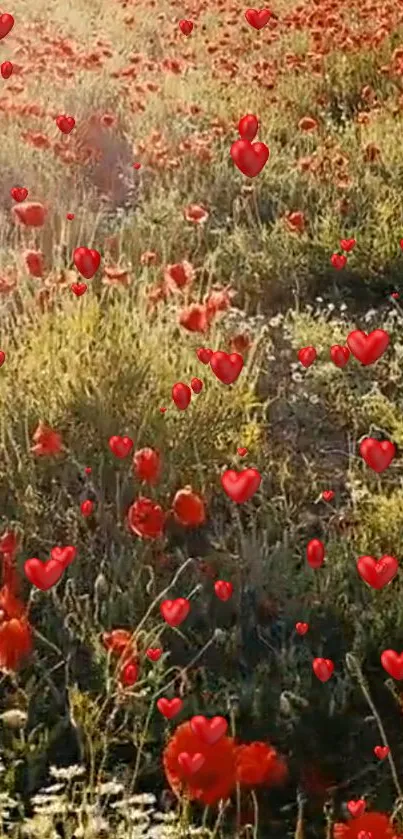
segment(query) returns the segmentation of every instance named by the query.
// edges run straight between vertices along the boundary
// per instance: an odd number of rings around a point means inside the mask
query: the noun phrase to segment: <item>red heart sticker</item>
[[[44,563],[39,558],[30,558],[25,562],[24,567],[25,574],[28,580],[37,588],[43,591],[50,589],[61,577],[64,571],[64,565],[53,558]]]
[[[232,596],[233,592],[233,587],[232,583],[222,580],[217,580],[214,585],[215,594],[221,601],[225,602],[229,600]]]
[[[347,805],[348,810],[353,818],[357,818],[363,815],[366,805],[365,801],[362,799],[357,800],[350,800]]]
[[[246,140],[252,142],[256,135],[259,127],[258,121],[255,115],[251,114],[247,114],[247,115],[241,118],[238,124],[238,131],[240,135],[241,139]]]
[[[332,660],[328,659],[320,658],[316,658],[313,662],[312,666],[315,674],[318,679],[322,682],[327,682],[331,677],[333,673],[334,669],[334,664]]]
[[[171,699],[162,697],[156,701],[157,707],[160,712],[165,718],[170,719],[174,717],[182,710],[183,706],[183,700],[178,697]]]
[[[251,26],[257,30],[262,29],[269,22],[272,12],[268,8],[259,10],[251,9],[246,10],[245,15],[246,20]]]
[[[133,447],[134,444],[132,439],[126,436],[123,437],[119,436],[111,436],[108,441],[110,450],[114,455],[120,459],[127,457]]]
[[[178,755],[178,762],[185,774],[191,775],[195,774],[200,770],[203,765],[205,761],[205,757],[200,753],[196,753],[190,756],[188,752],[183,752]]]
[[[244,364],[243,357],[237,353],[228,354],[225,352],[219,351],[213,353],[210,360],[210,367],[217,378],[223,383],[228,385],[234,383],[240,375]]]
[[[87,280],[92,279],[99,267],[100,263],[101,257],[98,251],[93,249],[89,249],[85,247],[79,247],[74,250],[73,257],[74,264],[81,275]]]
[[[75,558],[77,553],[77,549],[73,546],[72,545],[61,547],[57,546],[51,549],[51,558],[62,564],[63,568],[66,568]]]
[[[190,722],[191,728],[194,734],[201,739],[208,745],[213,745],[219,741],[226,733],[228,726],[227,720],[223,717],[219,716],[213,717],[210,721],[202,715],[197,715],[192,718]]]
[[[390,752],[390,748],[387,746],[381,746],[379,745],[374,748],[374,753],[378,759],[383,760],[388,756]]]
[[[176,406],[180,410],[186,410],[190,403],[191,399],[191,390],[189,386],[181,382],[175,383],[172,388],[172,398]]]
[[[295,624],[295,628],[298,634],[302,636],[306,634],[309,628],[309,624],[305,622],[298,622]]]
[[[161,613],[165,621],[172,627],[177,627],[185,620],[189,613],[190,609],[190,602],[184,598],[177,598],[179,599],[171,600],[167,599],[161,603],[160,608]]]
[[[340,368],[344,368],[349,360],[350,355],[350,351],[347,346],[339,345],[333,345],[330,349],[330,356],[333,362],[336,366]]]
[[[389,344],[389,336],[387,332],[381,329],[377,329],[368,334],[359,330],[356,330],[350,333],[347,338],[347,344],[352,353],[364,366],[368,366],[378,360],[383,355]]]
[[[0,15],[0,39],[3,39],[10,32],[14,25],[14,20],[13,16],[7,13],[3,13],[5,14]]]
[[[149,648],[146,650],[146,654],[150,661],[157,662],[160,658],[163,652],[162,648]]]
[[[307,347],[301,348],[298,352],[298,358],[302,365],[306,368],[312,365],[315,360],[317,356],[317,351],[312,345]]]
[[[270,154],[269,148],[263,143],[252,143],[247,140],[237,140],[231,145],[230,153],[233,161],[239,170],[248,177],[252,178],[257,176],[262,170],[269,158]]]
[[[357,569],[362,579],[375,589],[380,589],[392,581],[397,574],[399,566],[396,557],[385,555],[377,561],[371,556],[361,556],[357,561]]]
[[[393,650],[388,649],[384,651],[381,656],[381,663],[386,672],[390,675],[395,679],[399,681],[403,679],[403,653],[399,654]]]
[[[392,461],[396,453],[395,445],[389,441],[379,441],[374,438],[367,437],[360,443],[360,453],[367,465],[377,473],[381,473],[386,470]]]
[[[225,492],[230,499],[239,504],[244,503],[252,498],[259,488],[261,483],[261,475],[256,469],[251,468],[238,472],[231,470],[227,470],[221,477],[221,483]]]
[[[81,283],[77,282],[78,283],[73,283],[71,286],[71,290],[75,296],[79,297],[81,296],[87,291],[88,287],[85,283]]]
[[[185,36],[189,36],[191,34],[194,25],[192,21],[184,19],[183,19],[179,21],[179,27],[181,31]]]
[[[75,125],[75,120],[72,116],[61,115],[56,118],[56,123],[58,127],[63,134],[69,134],[73,129]]]

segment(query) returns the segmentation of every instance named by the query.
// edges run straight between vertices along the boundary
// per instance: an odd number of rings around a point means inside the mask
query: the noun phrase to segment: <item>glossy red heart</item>
[[[26,188],[22,187],[13,187],[10,191],[11,196],[13,197],[15,201],[20,202],[24,201],[27,197],[28,195],[28,191]]]
[[[14,20],[13,16],[7,13],[3,13],[5,14],[0,15],[0,39],[3,39],[10,32],[14,25]]]
[[[209,364],[211,358],[213,354],[212,350],[208,348],[199,348],[196,353],[199,360],[204,364]]]
[[[4,352],[5,351],[0,350],[0,367],[4,364],[6,356]]]
[[[348,239],[344,239],[340,240],[340,245],[342,249],[346,252],[348,252],[352,251],[356,244],[356,240],[352,238]]]
[[[91,499],[86,499],[81,503],[80,507],[82,515],[86,517],[89,517],[92,513],[94,509],[94,503]]]
[[[252,143],[247,140],[237,140],[231,145],[230,153],[233,161],[239,170],[245,175],[250,178],[255,177],[259,174],[265,165],[269,158],[270,152],[269,148],[263,143]]]
[[[227,470],[221,477],[221,483],[225,492],[230,499],[239,504],[244,503],[252,498],[259,488],[261,483],[261,475],[256,469],[251,468],[238,472],[231,470]]]
[[[394,556],[384,555],[377,561],[371,556],[361,556],[357,561],[357,568],[358,572],[364,581],[368,583],[373,589],[380,589],[392,581],[398,572],[399,566],[397,559]]]
[[[110,450],[114,455],[120,459],[127,457],[130,453],[132,449],[134,444],[132,439],[126,436],[123,437],[119,436],[111,436],[108,441]]]
[[[179,599],[171,600],[167,599],[161,603],[160,608],[161,613],[164,619],[170,626],[175,627],[179,626],[184,621],[188,615],[190,610],[190,602],[184,598],[177,598]]]
[[[37,588],[43,591],[50,589],[61,577],[64,571],[63,564],[52,558],[45,563],[37,558],[30,558],[25,562],[24,567],[25,574],[28,580]]]
[[[63,568],[65,568],[72,563],[75,558],[77,553],[77,549],[73,546],[69,545],[64,547],[56,546],[51,550],[51,558],[62,564]]]
[[[228,726],[227,720],[221,716],[216,716],[209,720],[204,715],[198,715],[191,718],[190,725],[193,733],[207,744],[209,745],[213,745],[219,741],[226,733]]]
[[[181,382],[175,383],[172,388],[172,398],[176,406],[180,410],[186,410],[190,403],[191,399],[191,390],[189,386]]]
[[[361,442],[359,450],[361,455],[369,467],[374,471],[378,473],[381,473],[386,470],[392,461],[396,453],[396,447],[391,441],[379,441],[374,438],[367,437]]]
[[[252,114],[248,114],[241,118],[238,124],[238,131],[240,135],[241,139],[247,140],[252,142],[255,137],[259,127],[258,121],[256,116]]]
[[[162,648],[149,648],[146,650],[146,654],[150,661],[157,662],[160,658],[163,652]]]
[[[88,287],[85,283],[76,282],[78,283],[73,283],[71,286],[71,291],[78,297],[82,296],[86,291],[87,291]]]
[[[262,29],[268,22],[272,14],[271,10],[267,9],[260,9],[262,10],[248,9],[245,13],[245,17],[248,23],[254,28],[258,30]]]
[[[312,664],[313,670],[316,676],[321,682],[325,682],[329,680],[333,674],[334,668],[334,664],[332,660],[328,659],[320,658],[315,658]]]
[[[2,78],[4,79],[8,79],[12,75],[13,69],[13,64],[9,61],[4,61],[0,66],[0,70]]]
[[[333,345],[330,349],[330,355],[333,362],[337,367],[341,368],[345,367],[349,359],[350,355],[350,351],[347,346],[339,345]]]
[[[317,569],[323,565],[325,556],[325,548],[323,544],[320,540],[316,539],[311,539],[307,546],[306,555],[308,564],[313,568]]]
[[[352,331],[347,338],[347,344],[353,355],[365,366],[372,364],[382,356],[389,344],[389,336],[387,332],[381,329],[377,329],[368,334],[359,330]]]
[[[317,350],[312,346],[306,346],[308,347],[301,348],[298,352],[298,358],[302,365],[306,368],[312,365],[315,360],[317,356]]]
[[[171,699],[162,697],[156,701],[157,707],[160,712],[165,718],[170,719],[174,717],[182,710],[183,706],[183,700],[178,697]]]
[[[186,752],[183,752],[178,755],[178,762],[185,774],[192,775],[196,774],[202,767],[205,762],[205,757],[200,753],[196,753],[192,755]]]
[[[383,760],[388,756],[390,752],[390,748],[387,746],[382,746],[378,745],[373,750],[375,755],[378,759]]]
[[[363,815],[366,807],[366,802],[362,799],[357,800],[350,800],[347,805],[350,814],[353,818],[357,818]]]
[[[215,376],[223,383],[228,385],[234,383],[241,373],[244,363],[242,356],[237,353],[229,354],[225,352],[219,351],[213,353],[210,360],[210,366]]]
[[[334,498],[336,493],[332,490],[324,490],[322,493],[322,497],[325,502],[331,502]]]
[[[84,247],[79,247],[74,250],[73,257],[74,264],[81,275],[88,280],[94,276],[100,265],[101,256],[97,250]]]
[[[386,672],[390,675],[395,679],[399,681],[403,679],[403,653],[399,654],[393,650],[388,649],[383,652],[381,656],[381,663]]]
[[[345,266],[347,262],[347,260],[346,256],[335,253],[331,256],[331,263],[333,267],[337,270],[342,270]]]
[[[239,456],[243,457],[248,453],[248,449],[245,447],[240,447],[236,449]]]
[[[298,622],[295,624],[295,628],[298,634],[302,636],[306,634],[309,628],[309,624],[305,622]]]
[[[196,394],[200,393],[203,387],[203,381],[196,377],[193,377],[191,381],[191,387],[192,391]]]
[[[222,580],[217,580],[214,585],[215,594],[221,601],[225,602],[229,600],[232,596],[233,592],[233,586],[231,582],[226,581]]]
[[[179,21],[179,29],[180,27],[182,33],[187,36],[191,34],[194,25],[192,21],[184,19],[183,19]]]
[[[56,123],[61,132],[65,134],[69,134],[73,129],[75,125],[75,120],[72,116],[61,115],[56,118]]]

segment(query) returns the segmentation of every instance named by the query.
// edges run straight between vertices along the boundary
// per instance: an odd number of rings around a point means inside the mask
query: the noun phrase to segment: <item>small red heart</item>
[[[61,577],[64,571],[64,565],[53,558],[44,563],[39,558],[30,558],[25,562],[24,567],[25,574],[28,580],[37,588],[43,591],[50,589]]]
[[[1,64],[0,69],[0,71],[3,78],[3,79],[7,79],[12,75],[13,69],[13,64],[9,61],[5,61]]]
[[[390,296],[395,299],[398,299],[399,297],[399,293],[397,292],[391,292],[391,295]]]
[[[191,388],[195,394],[199,394],[201,391],[203,387],[203,381],[198,378],[194,377],[191,381]]]
[[[340,240],[340,245],[342,249],[346,252],[348,252],[352,251],[356,244],[356,240],[352,238],[348,239],[344,239]]]
[[[51,558],[62,564],[63,568],[65,568],[74,560],[77,553],[77,549],[73,546],[72,545],[61,547],[57,546],[51,549]]]
[[[190,602],[184,598],[178,598],[174,600],[167,599],[161,603],[160,608],[161,613],[165,621],[172,627],[177,627],[185,620],[189,613],[190,609]]]
[[[342,270],[345,266],[347,262],[347,260],[346,256],[335,253],[331,256],[331,263],[334,268],[338,270]]]
[[[244,503],[252,498],[259,488],[261,483],[261,475],[256,469],[251,468],[238,472],[231,470],[227,470],[221,477],[221,483],[225,492],[230,499],[239,504]]]
[[[92,468],[90,467],[85,467],[84,472],[85,470],[85,474],[91,474],[92,470]]]
[[[184,772],[189,775],[193,775],[197,773],[201,768],[205,761],[205,757],[200,753],[196,753],[190,756],[188,752],[183,752],[178,755],[178,762]]]
[[[161,656],[163,651],[162,648],[149,648],[145,651],[147,656],[151,661],[156,662],[160,659]]]
[[[69,134],[73,129],[75,125],[75,120],[72,116],[61,115],[56,118],[56,123],[58,127],[63,134]]]
[[[133,168],[136,170],[139,170],[141,168],[141,164],[137,162],[133,164]]]
[[[396,452],[395,445],[389,441],[379,441],[374,438],[367,437],[360,444],[360,453],[366,463],[371,469],[379,474],[387,469],[395,456]]]
[[[88,517],[92,514],[94,507],[94,503],[91,499],[86,499],[81,503],[80,508],[83,516]]]
[[[182,710],[183,706],[183,700],[178,697],[171,699],[162,697],[156,701],[157,707],[160,712],[165,718],[170,719],[174,717]]]
[[[74,250],[73,257],[74,264],[81,275],[86,279],[91,279],[99,268],[101,257],[98,251],[94,249],[89,249],[85,247],[79,247]]]
[[[160,413],[164,414],[165,413],[167,409],[164,407],[160,407],[159,409]]]
[[[298,352],[298,358],[302,365],[306,368],[312,365],[317,357],[317,353],[316,349],[312,346],[306,346],[308,347],[301,348]]]
[[[71,286],[71,290],[75,296],[80,297],[87,291],[88,287],[85,283],[76,282],[78,283],[73,283]]]
[[[252,114],[248,114],[241,118],[238,124],[238,131],[240,135],[241,139],[247,140],[252,142],[255,137],[259,127],[258,121],[256,116]]]
[[[295,624],[295,628],[298,634],[302,636],[306,634],[309,628],[309,624],[304,622],[298,622]]]
[[[73,220],[75,218],[75,214],[73,213],[67,213],[66,216],[67,220]]]
[[[381,746],[379,745],[374,748],[374,753],[378,759],[383,760],[388,756],[390,752],[390,748],[387,746]]]
[[[225,352],[218,351],[213,353],[210,360],[210,366],[215,376],[223,383],[228,385],[234,383],[241,373],[244,363],[242,356],[240,354],[236,353],[229,354]]]
[[[175,404],[179,410],[186,410],[190,403],[191,399],[191,390],[188,385],[181,382],[177,382],[172,388],[172,398]]]
[[[134,444],[132,439],[126,436],[125,437],[117,436],[111,436],[108,441],[110,450],[114,455],[120,459],[127,457],[133,447]]]
[[[213,745],[219,741],[226,733],[228,726],[227,720],[223,717],[219,716],[213,717],[210,721],[202,715],[197,715],[192,718],[190,722],[191,729],[195,735],[204,741],[207,745]]]
[[[320,568],[323,565],[325,556],[325,548],[323,544],[320,540],[316,539],[311,539],[307,546],[306,555],[308,564],[313,568],[316,569]]]
[[[375,589],[380,589],[392,581],[398,572],[399,566],[397,559],[392,556],[384,555],[377,561],[371,556],[361,556],[357,561],[357,569],[362,579]]]
[[[3,39],[10,32],[14,25],[14,19],[12,15],[7,13],[0,15],[0,39]]]
[[[20,187],[13,187],[10,191],[11,196],[13,197],[16,202],[20,202],[24,201],[27,197],[28,195],[28,191],[26,188]]]
[[[399,681],[403,679],[403,653],[399,654],[392,650],[385,650],[381,656],[381,663],[385,670],[390,675],[395,679]]]
[[[192,21],[184,19],[183,19],[179,21],[179,27],[181,30],[182,34],[186,35],[187,36],[191,34],[194,25]]]
[[[332,660],[328,659],[320,658],[315,658],[312,664],[313,670],[316,676],[321,682],[325,682],[329,680],[333,674],[334,668],[334,664]]]
[[[362,816],[364,812],[366,807],[366,802],[362,799],[357,800],[351,800],[347,803],[347,807],[351,816],[355,818]]]
[[[232,596],[233,592],[233,586],[231,582],[226,581],[222,580],[217,580],[214,585],[215,594],[221,601],[225,602],[229,600]]]
[[[244,447],[238,447],[237,450],[238,455],[242,457],[246,455],[248,453],[248,449]]]
[[[252,143],[247,140],[237,140],[231,145],[230,153],[233,161],[239,170],[245,175],[250,178],[255,177],[261,172],[268,160],[270,155],[270,149],[263,143]]]
[[[0,351],[0,367],[4,364],[6,356],[4,352],[1,349]]]
[[[211,358],[213,354],[213,350],[206,348],[199,348],[196,353],[199,360],[204,364],[209,364]]]
[[[332,490],[324,490],[322,493],[322,497],[325,502],[329,502],[333,500],[335,496],[335,492]]]
[[[271,10],[267,9],[260,9],[262,10],[248,9],[245,13],[245,17],[248,23],[254,28],[258,30],[262,29],[268,22],[272,14]]]
[[[333,345],[330,349],[330,355],[333,362],[336,366],[340,368],[344,368],[348,361],[350,356],[350,351],[347,346],[339,345]]]
[[[377,329],[368,334],[356,329],[347,336],[347,345],[355,357],[365,366],[372,364],[382,356],[389,344],[389,336],[387,332],[381,329]]]

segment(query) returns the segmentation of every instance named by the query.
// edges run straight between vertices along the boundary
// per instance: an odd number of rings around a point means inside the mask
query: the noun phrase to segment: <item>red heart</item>
[[[222,580],[217,580],[214,585],[215,594],[221,601],[225,602],[230,599],[233,593],[233,586],[231,582],[226,581]]]
[[[191,390],[188,385],[181,382],[175,384],[172,388],[172,398],[175,404],[179,410],[186,410],[190,403],[191,399]]]
[[[150,648],[146,650],[146,654],[149,659],[154,662],[158,661],[161,656],[163,651],[162,648]]]
[[[330,349],[330,355],[333,362],[337,367],[342,368],[346,365],[349,359],[350,355],[350,351],[347,346],[337,345],[333,345]]]
[[[371,556],[361,556],[357,561],[357,568],[358,572],[364,581],[368,583],[373,589],[380,589],[392,581],[398,571],[399,566],[396,558],[388,555],[384,555],[377,561]]]
[[[391,292],[391,295],[390,296],[395,299],[398,299],[399,297],[399,293],[397,292]]]
[[[72,116],[61,115],[56,118],[56,123],[61,132],[65,134],[69,134],[73,129],[75,125],[75,120]]]
[[[387,673],[397,680],[403,680],[403,653],[399,654],[394,651],[389,649],[384,651],[381,656],[381,663]]]
[[[179,599],[171,600],[167,599],[161,603],[160,608],[161,613],[164,619],[170,626],[175,627],[179,626],[184,621],[188,615],[190,610],[190,602],[184,598],[177,598]]]
[[[77,282],[78,283],[73,283],[71,286],[71,290],[75,295],[75,296],[79,297],[81,296],[87,291],[88,287],[85,283],[81,283]]]
[[[301,348],[298,352],[298,358],[302,365],[306,368],[312,365],[315,360],[317,356],[317,351],[312,345],[307,347]]]
[[[374,753],[378,759],[383,760],[388,756],[390,752],[390,748],[387,746],[381,746],[379,745],[374,748]]]
[[[0,368],[3,365],[6,357],[4,352],[0,350]]]
[[[66,216],[67,220],[73,220],[75,218],[75,214],[73,213],[67,213]]]
[[[306,551],[307,561],[312,568],[317,569],[322,566],[324,561],[325,555],[325,549],[323,544],[319,539],[313,539],[308,543]]]
[[[228,726],[227,720],[223,717],[219,716],[213,717],[210,721],[202,715],[197,715],[192,718],[190,722],[191,729],[195,735],[204,741],[207,745],[213,745],[219,741],[226,733]]]
[[[246,455],[248,453],[248,449],[244,447],[238,447],[237,450],[238,455],[242,457]]]
[[[338,270],[340,270],[344,268],[347,262],[347,258],[343,255],[341,255],[336,253],[331,256],[331,263],[334,268]]]
[[[203,381],[198,378],[194,377],[191,381],[191,388],[195,394],[199,394],[201,392],[203,385]]]
[[[256,469],[250,468],[239,472],[232,470],[227,470],[221,477],[221,484],[228,497],[239,504],[249,501],[259,488],[261,483],[261,475]]]
[[[179,21],[179,29],[180,27],[182,33],[187,36],[191,34],[194,25],[192,21],[184,19]]]
[[[333,500],[335,496],[335,492],[331,490],[324,490],[322,493],[322,497],[324,501],[329,502]]]
[[[27,578],[35,587],[43,591],[50,589],[60,578],[63,574],[64,568],[62,564],[53,558],[44,563],[39,558],[31,558],[26,561],[24,565],[24,570]]]
[[[69,545],[69,546],[62,547],[56,546],[51,551],[51,558],[62,564],[63,568],[65,568],[74,560],[77,553],[77,549],[73,546]]]
[[[203,765],[205,761],[205,757],[200,753],[196,753],[191,756],[188,752],[183,752],[178,755],[178,762],[182,769],[186,774],[192,775],[199,771]]]
[[[28,195],[28,191],[26,188],[20,187],[13,187],[10,191],[11,196],[13,197],[15,201],[20,202],[24,201],[27,197]]]
[[[241,139],[246,140],[252,142],[255,137],[259,127],[258,121],[255,115],[251,114],[247,114],[247,115],[241,118],[238,124],[238,131],[240,135]]]
[[[114,455],[120,459],[125,458],[130,452],[134,444],[132,439],[126,436],[125,437],[117,436],[111,436],[109,439],[109,447],[111,451]]]
[[[3,39],[10,32],[14,25],[14,20],[13,16],[7,13],[3,13],[5,14],[0,15],[0,39]]]
[[[81,275],[86,279],[91,279],[99,268],[101,257],[98,251],[93,249],[89,249],[85,247],[79,247],[74,250],[73,257],[74,264]]]
[[[8,79],[12,74],[13,70],[13,66],[11,62],[9,61],[4,61],[0,66],[0,70],[2,78],[4,79]]]
[[[208,348],[199,348],[196,353],[199,360],[204,364],[208,364],[213,354],[212,350]]]
[[[295,628],[298,634],[302,636],[306,634],[309,628],[309,624],[304,622],[298,622],[295,624]]]
[[[158,699],[156,704],[158,709],[163,716],[168,719],[172,719],[174,717],[182,710],[183,706],[183,700],[178,697],[172,699],[168,699],[163,697]]]
[[[366,805],[365,801],[363,799],[355,800],[351,800],[348,802],[347,807],[352,817],[355,818],[360,817],[364,813]]]
[[[231,145],[230,153],[234,163],[241,172],[248,177],[256,177],[261,171],[269,158],[270,152],[268,147],[263,143],[252,143],[247,140],[237,140]]]
[[[312,664],[313,670],[316,676],[321,682],[325,682],[329,680],[333,674],[334,668],[334,664],[332,660],[328,659],[320,658],[315,658]]]
[[[80,506],[81,512],[85,517],[89,517],[92,513],[94,508],[94,503],[91,499],[87,499],[82,502]]]
[[[350,239],[344,239],[340,240],[340,245],[343,251],[350,252],[355,247],[356,241],[356,240],[352,238]]]
[[[377,329],[368,334],[356,329],[347,336],[347,343],[349,348],[353,354],[363,365],[367,366],[373,363],[381,357],[389,345],[389,336],[387,332],[381,329]]]
[[[244,362],[241,355],[237,353],[228,354],[225,352],[218,351],[213,353],[210,360],[210,367],[217,378],[223,383],[228,385],[234,383],[239,376],[242,370]]]
[[[360,445],[360,453],[368,466],[376,472],[380,473],[386,470],[392,461],[396,453],[395,445],[389,441],[379,441],[373,438],[368,437],[363,440]]]
[[[258,30],[262,29],[268,22],[272,14],[271,10],[267,9],[260,9],[262,10],[248,9],[245,13],[245,17],[248,23],[254,28]]]

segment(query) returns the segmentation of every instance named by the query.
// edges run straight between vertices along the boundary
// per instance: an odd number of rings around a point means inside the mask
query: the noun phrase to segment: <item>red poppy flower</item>
[[[236,751],[233,739],[226,736],[221,737],[219,741],[212,745],[208,745],[195,734],[192,730],[190,722],[185,722],[178,727],[169,741],[163,753],[163,764],[167,780],[172,789],[178,796],[185,790],[190,800],[199,800],[207,806],[214,805],[221,800],[227,801],[236,785],[235,758]],[[203,765],[192,775],[186,774],[178,758],[182,753],[186,753],[191,757],[199,753],[204,757]]]
[[[0,537],[0,553],[14,556],[16,554],[18,545],[18,537],[15,532],[10,530],[6,530]]]
[[[33,441],[35,445],[31,448],[31,452],[39,456],[50,456],[58,454],[63,450],[61,435],[42,422],[41,421],[33,435]]]
[[[12,209],[14,216],[18,222],[26,226],[37,227],[43,227],[46,218],[47,212],[46,208],[40,202],[27,202],[19,205],[15,205]]]
[[[158,261],[158,256],[155,252],[151,251],[146,251],[141,254],[140,258],[140,262],[142,266],[146,266],[155,265]]]
[[[237,750],[237,758],[236,765],[237,779],[240,784],[244,786],[256,786],[260,785],[273,786],[281,785],[287,777],[288,773],[287,767],[284,760],[279,756],[274,748],[268,744],[263,742],[252,742],[252,743],[240,746]]]
[[[128,523],[129,527],[134,533],[142,538],[151,539],[156,539],[162,536],[164,528],[165,519],[165,515],[160,505],[150,499],[140,496],[130,507],[128,513]]]
[[[374,812],[364,813],[364,814],[345,823],[335,823],[333,830],[334,839],[358,839],[359,835],[364,833],[371,836],[371,839],[391,839],[396,836],[396,839],[402,839],[395,832],[387,815],[383,813]]]
[[[297,211],[293,212],[286,213],[285,219],[286,223],[292,231],[302,233],[305,229],[305,218],[303,212]]]
[[[195,274],[193,266],[185,260],[183,262],[170,265],[167,265],[164,271],[164,285],[167,291],[175,291],[183,289],[190,286],[194,279]]]
[[[182,310],[180,314],[179,321],[180,325],[189,331],[194,332],[205,333],[209,327],[210,319],[208,311],[205,305],[194,303]]]
[[[231,304],[231,299],[235,294],[234,290],[226,289],[217,289],[212,291],[209,296],[205,299],[205,303],[208,315],[211,317],[215,315],[219,312],[224,312],[228,310]]]
[[[196,527],[202,525],[206,519],[206,515],[204,501],[198,494],[194,492],[189,485],[176,493],[173,502],[172,507],[176,520],[182,525],[186,527]]]
[[[0,669],[8,671],[16,671],[24,658],[31,652],[32,646],[32,630],[26,616],[26,606],[14,595],[9,586],[5,585],[0,591]]]
[[[41,251],[28,250],[24,252],[24,257],[27,268],[30,275],[37,278],[42,278],[44,271],[44,257]]]
[[[184,209],[184,215],[186,220],[192,222],[196,224],[202,224],[208,219],[209,215],[208,211],[204,208],[196,204],[191,204]]]
[[[318,121],[313,118],[306,116],[301,119],[298,124],[298,128],[303,131],[311,131],[317,128],[318,126]]]
[[[133,460],[133,469],[136,476],[139,480],[147,482],[151,485],[155,485],[158,481],[161,470],[161,457],[159,452],[151,448],[145,448],[135,452]]]
[[[136,645],[133,637],[133,633],[128,630],[122,629],[116,629],[102,634],[102,643],[105,649],[111,652],[119,657],[126,656],[126,653],[131,656],[136,652]]]
[[[122,286],[127,287],[130,282],[130,278],[128,270],[124,268],[114,267],[110,266],[104,268],[104,275],[102,280],[103,284],[111,286]]]
[[[245,352],[250,348],[251,344],[251,340],[249,336],[245,333],[239,333],[231,338],[230,341],[231,352],[235,352],[241,354]]]

